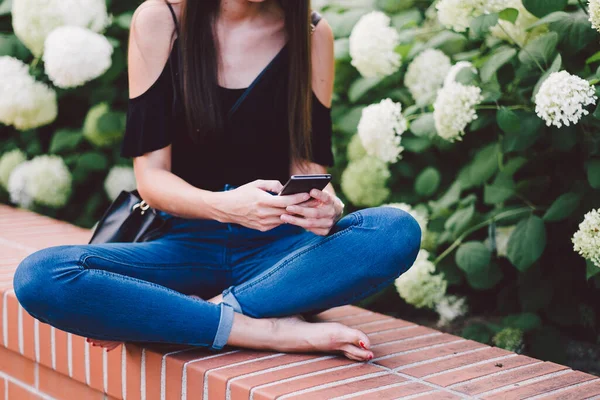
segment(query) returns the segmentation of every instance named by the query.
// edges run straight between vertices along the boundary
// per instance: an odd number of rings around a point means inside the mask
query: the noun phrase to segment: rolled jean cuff
[[[234,314],[234,309],[229,305],[224,303],[220,303],[221,308],[220,313],[220,318],[218,328],[216,333],[215,338],[211,347],[212,350],[220,350],[224,347],[227,342],[232,329]]]
[[[233,287],[229,287],[222,292],[223,302],[231,306],[235,312],[237,312],[241,314],[243,314],[243,312],[241,306],[235,297],[232,292]]]

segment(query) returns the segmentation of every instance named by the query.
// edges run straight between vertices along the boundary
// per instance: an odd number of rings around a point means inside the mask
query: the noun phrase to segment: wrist
[[[336,220],[339,220],[342,216],[344,212],[345,205],[339,197],[335,196],[334,199],[334,205],[336,212],[336,216],[337,216]]]
[[[226,223],[231,222],[228,217],[228,213],[223,209],[226,203],[225,196],[227,192],[223,191],[206,191],[204,196],[202,196],[202,202],[204,207],[207,211],[207,217],[222,223]]]

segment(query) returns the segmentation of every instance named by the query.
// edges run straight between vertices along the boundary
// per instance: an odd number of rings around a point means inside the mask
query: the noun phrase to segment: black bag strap
[[[168,0],[165,0],[166,3],[169,8],[170,11],[175,24],[175,27],[178,35],[179,37],[179,26],[177,18],[171,3],[168,2]]]

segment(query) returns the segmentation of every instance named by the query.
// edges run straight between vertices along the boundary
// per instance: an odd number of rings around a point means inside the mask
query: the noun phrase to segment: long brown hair
[[[185,115],[189,133],[194,141],[199,142],[206,138],[213,137],[222,133],[225,110],[221,109],[218,99],[218,82],[219,60],[215,29],[215,23],[220,7],[221,0],[189,0],[184,3],[182,10],[179,44],[180,54],[180,83],[184,106]],[[311,160],[311,114],[312,110],[311,17],[310,0],[277,0],[284,12],[286,31],[288,38],[287,48],[289,70],[288,77],[288,111],[290,150],[292,160],[305,159]]]

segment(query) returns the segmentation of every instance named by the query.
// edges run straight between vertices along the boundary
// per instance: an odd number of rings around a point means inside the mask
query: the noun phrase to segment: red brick
[[[60,373],[54,371],[44,366],[39,366],[39,390],[44,393],[58,399],[75,399],[98,400],[103,400],[104,394],[89,387]]]
[[[7,318],[6,319],[8,327],[7,343],[4,345],[15,352],[19,353],[19,336],[18,332],[19,328],[18,318],[19,310],[19,304],[13,292],[8,292],[5,297],[6,305]]]
[[[375,335],[369,335],[371,345],[381,344],[397,340],[412,338],[419,336],[430,335],[428,334],[437,333],[435,330],[428,328],[420,326],[416,326],[415,328],[399,330],[394,330],[388,331]]]
[[[419,396],[412,398],[415,400],[457,400],[462,399],[462,398],[449,392],[447,392],[437,391],[432,393],[421,395],[423,396]]]
[[[4,342],[4,309],[5,295],[6,289],[0,289],[0,346],[7,346]]]
[[[55,370],[65,375],[69,376],[68,359],[68,340],[67,333],[63,331],[53,328],[54,335],[55,341],[55,358],[56,366]]]
[[[98,347],[92,346],[86,342],[86,345],[89,350],[89,359],[90,377],[89,386],[96,390],[100,391],[104,391],[104,377],[103,358],[104,350]]]
[[[388,316],[378,313],[368,313],[366,314],[347,317],[338,320],[336,321],[345,325],[352,327],[363,324],[378,321],[389,321],[393,319]]]
[[[417,351],[406,354],[402,354],[381,360],[374,361],[375,363],[392,369],[412,364],[417,362],[421,362],[436,358],[458,354],[480,348],[490,347],[474,341],[465,340],[457,343],[451,343],[429,349]]]
[[[380,322],[374,323],[370,323],[363,326],[359,325],[355,326],[356,329],[358,329],[367,334],[378,332],[382,332],[395,329],[411,327],[417,326],[416,325],[405,321],[396,319],[387,320]]]
[[[352,366],[307,377],[303,377],[287,382],[278,383],[274,385],[258,388],[254,393],[254,400],[268,400],[297,391],[323,384],[330,383],[374,373],[380,372],[383,370],[371,364],[355,362]]]
[[[29,313],[19,306],[22,320],[23,344],[23,355],[31,360],[35,360],[35,320]]]
[[[421,348],[454,341],[459,340],[456,336],[445,334],[438,334],[440,335],[431,336],[415,339],[410,339],[397,342],[389,342],[376,347],[371,348],[374,354],[374,358],[382,357],[383,356],[406,351],[413,350]]]
[[[406,381],[406,379],[402,378],[397,375],[390,373],[380,376],[358,380],[351,382],[338,385],[331,387],[309,392],[302,394],[290,397],[291,399],[300,400],[328,399],[335,397],[342,396],[367,390],[389,385],[398,384]]]
[[[0,379],[0,399],[1,399],[5,396],[6,390],[7,382],[5,379],[1,378]],[[4,399],[7,400],[9,399]]]
[[[256,361],[254,362],[220,369],[212,371],[208,371],[206,375],[208,382],[208,386],[211,396],[217,399],[224,399],[226,396],[227,383],[229,380],[242,375],[264,370],[270,368],[277,367],[316,358],[318,356],[303,354],[287,354]],[[191,387],[188,392],[190,394],[194,393]]]
[[[0,348],[0,371],[28,385],[33,385],[34,383],[35,366],[34,362],[23,357],[19,354],[5,348]]]
[[[548,362],[541,363],[532,365],[502,374],[482,379],[474,382],[452,387],[453,390],[471,395],[473,395],[489,391],[494,389],[524,381],[533,378],[541,376],[566,369],[568,367]]]
[[[348,359],[340,357],[334,357],[290,367],[281,369],[274,371],[249,377],[245,377],[233,380],[230,385],[231,397],[233,399],[249,398],[251,389],[261,385],[279,381],[285,379],[325,370],[351,364],[355,362]]]
[[[491,374],[512,369],[521,366],[538,362],[538,360],[524,356],[515,356],[497,361],[493,361],[483,364],[450,372],[427,379],[428,382],[434,383],[444,387]],[[401,371],[407,373],[409,371]]]
[[[428,386],[418,383],[408,383],[408,384],[387,388],[371,393],[364,395],[359,395],[351,398],[360,399],[367,399],[390,400],[425,392],[433,390]]]
[[[121,345],[113,350],[106,352],[107,374],[107,394],[117,398],[122,398],[122,356],[123,346]]]
[[[146,400],[161,400],[161,380],[162,354],[146,348],[145,355],[145,366]]]
[[[344,306],[336,307],[322,312],[316,315],[316,319],[324,321],[330,321],[337,318],[364,313],[365,309],[350,305],[346,305]]]
[[[549,394],[542,399],[549,400],[577,400],[588,399],[600,395],[600,380],[597,380],[590,383],[585,384],[574,388],[570,388],[565,390],[561,390],[559,393]]]
[[[509,356],[511,353],[502,349],[490,347],[465,354],[458,354],[452,357],[428,363],[410,368],[402,369],[402,373],[404,373],[419,378],[440,372],[443,372],[454,368],[465,367],[471,364],[494,358],[505,356]]]
[[[583,382],[591,380],[597,377],[577,371],[573,371],[565,374],[522,386],[511,390],[501,392],[484,398],[489,399],[517,400],[544,393],[565,387],[571,386]]]
[[[130,400],[137,400],[141,399],[141,366],[142,348],[138,347],[139,346],[125,345],[126,375],[126,398]]]
[[[39,359],[39,363],[49,368],[52,368],[52,356],[51,333],[51,326],[45,323],[39,322],[39,352],[40,350]]]
[[[7,382],[8,386],[8,399],[11,400],[15,399],[16,400],[39,400],[43,399],[40,396],[33,392],[33,387],[28,390],[16,384],[11,382]]]
[[[86,378],[85,349],[87,345],[85,338],[77,335],[71,335],[71,344],[72,366],[73,379],[87,385]]]

